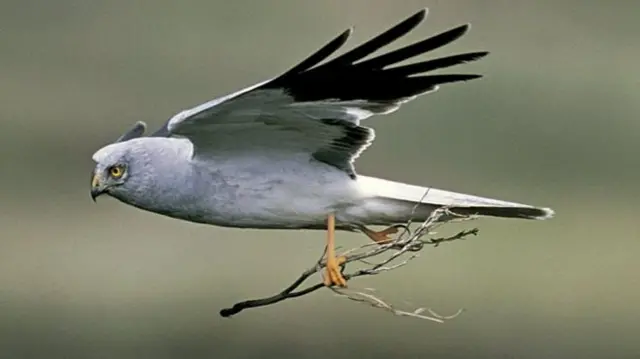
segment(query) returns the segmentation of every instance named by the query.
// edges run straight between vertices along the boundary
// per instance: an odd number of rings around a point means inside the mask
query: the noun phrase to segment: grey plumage
[[[135,123],[133,127],[121,135],[115,142],[125,142],[131,139],[141,137],[144,133],[146,130],[146,123],[142,122],[143,121],[139,121]]]
[[[222,226],[257,228],[324,228],[327,215],[334,212],[340,229],[351,229],[358,225],[387,224],[424,219],[436,208],[447,205],[460,212],[511,218],[546,219],[554,214],[550,209],[394,182],[357,174],[353,162],[372,142],[375,136],[373,129],[360,125],[361,120],[395,111],[404,103],[426,93],[434,91],[442,84],[471,80],[481,76],[473,74],[449,74],[427,75],[422,73],[477,60],[487,52],[473,52],[393,67],[398,63],[452,42],[467,32],[467,24],[380,56],[363,59],[414,29],[427,15],[424,9],[366,43],[332,60],[321,63],[345,43],[351,31],[344,32],[311,56],[278,77],[178,113],[148,137],[142,137],[147,125],[138,123],[113,143],[102,148],[93,155],[96,166],[92,183],[92,197],[104,193],[141,209],[185,220]]]

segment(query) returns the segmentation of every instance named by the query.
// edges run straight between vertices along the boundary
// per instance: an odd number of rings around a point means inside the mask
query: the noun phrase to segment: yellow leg
[[[329,286],[336,285],[342,287],[346,287],[346,280],[342,275],[340,265],[344,262],[345,258],[343,257],[336,258],[335,245],[335,215],[329,214],[327,222],[327,248],[326,255],[327,259],[326,266],[326,271],[324,281],[324,285]]]

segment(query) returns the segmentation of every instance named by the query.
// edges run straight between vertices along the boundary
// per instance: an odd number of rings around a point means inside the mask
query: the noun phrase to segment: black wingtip
[[[288,76],[302,72],[307,70],[320,63],[344,45],[353,32],[353,26],[344,31],[320,49],[295,66],[279,76],[278,80],[284,79]]]
[[[440,74],[436,75],[413,76],[405,78],[405,85],[404,90],[408,90],[410,96],[426,93],[438,89],[441,85],[459,82],[465,82],[476,79],[482,78],[484,76],[477,74]]]
[[[413,14],[394,26],[394,28],[404,28],[404,27],[412,29],[419,25],[420,23],[424,21],[428,14],[428,8],[423,8]]]
[[[488,51],[479,51],[475,52],[472,52],[455,55],[443,58],[444,59],[458,59],[459,62],[455,64],[461,63],[459,64],[473,62],[481,59],[487,56],[490,52]]]
[[[441,36],[445,37],[448,41],[446,42],[447,44],[452,42],[458,39],[468,32],[470,29],[471,24],[467,23],[466,23],[453,28],[435,36]]]
[[[339,48],[343,46],[351,36],[352,35],[354,31],[354,27],[349,27],[333,40],[330,44],[332,44],[335,48],[334,52]]]
[[[372,54],[414,30],[428,16],[428,8],[424,7],[390,28],[366,42],[337,57],[325,62],[326,58],[345,42],[354,28],[349,28],[338,37],[291,70],[262,87],[269,88],[283,88],[298,101],[314,101],[326,99],[355,100],[366,100],[370,102],[392,103],[396,101],[434,90],[440,84],[462,81],[467,81],[482,77],[478,75],[457,74],[432,75],[420,75],[426,72],[449,67],[479,59],[487,55],[486,51],[459,54],[405,65],[398,65],[402,62],[452,43],[464,35],[471,28],[469,23],[462,24],[425,39],[380,55],[366,59]]]
[[[483,77],[483,75],[477,74],[444,74],[440,75],[431,75],[427,76],[432,78],[430,79],[437,81],[438,84],[441,84],[457,82],[464,82],[481,78]]]
[[[472,61],[478,60],[490,54],[490,52],[488,51],[477,51],[479,52],[474,52],[475,55]]]
[[[375,37],[355,48],[326,63],[327,66],[351,64],[364,58],[410,32],[418,26],[425,18],[427,13],[426,9],[422,9]]]
[[[354,27],[352,26],[348,28],[338,37],[340,38],[344,38],[343,44],[346,43],[346,42],[351,35],[352,35],[354,31]]]
[[[427,7],[421,9],[408,18],[407,20],[416,18],[415,19],[418,23],[421,22],[427,17],[429,10]]]

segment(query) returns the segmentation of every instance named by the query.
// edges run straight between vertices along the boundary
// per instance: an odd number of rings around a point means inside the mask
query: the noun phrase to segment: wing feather
[[[397,76],[409,76],[416,73],[422,73],[448,67],[470,62],[475,61],[487,55],[489,52],[473,52],[468,53],[444,57],[426,61],[414,63],[409,65],[399,66],[387,69],[388,72]]]
[[[375,137],[375,133],[373,129],[344,121],[332,119],[322,119],[321,122],[328,126],[337,127],[343,136],[335,138],[329,143],[312,153],[312,157],[319,161],[335,166],[344,171],[351,177],[355,179],[356,175],[355,169],[353,163],[358,156],[372,143]]]
[[[379,35],[359,46],[328,62],[322,66],[328,67],[335,66],[342,66],[352,64],[357,61],[362,59],[380,49],[388,45],[407,34],[418,26],[425,18],[427,13],[427,9],[423,9]],[[282,77],[278,80],[285,80]]]
[[[449,30],[434,36],[412,44],[393,51],[369,60],[358,63],[356,67],[361,67],[373,69],[382,69],[387,66],[404,61],[419,55],[436,49],[455,41],[468,31],[470,25],[466,24]]]
[[[324,60],[336,51],[343,45],[344,45],[352,33],[353,29],[348,29],[316,52],[283,74],[278,78],[274,79],[273,81],[288,77],[307,70],[311,68]]]
[[[132,139],[141,137],[144,133],[146,129],[147,126],[145,122],[139,121],[135,123],[133,127],[128,130],[119,137],[117,138],[115,142],[124,142],[129,140]]]
[[[354,160],[370,145],[376,135],[372,129],[360,125],[360,121],[371,116],[395,111],[400,105],[420,95],[437,89],[440,84],[471,80],[481,76],[474,74],[424,74],[431,71],[473,61],[485,56],[487,52],[472,52],[392,67],[399,63],[451,43],[466,33],[470,25],[462,25],[423,40],[369,59],[365,58],[402,37],[417,27],[426,18],[427,10],[422,9],[379,35],[333,59],[325,61],[345,44],[353,30],[348,29],[290,69],[274,78],[176,114],[151,136],[186,136],[194,145],[194,156],[229,158],[239,154],[264,153],[281,156],[296,156],[304,153],[311,159],[329,164],[355,178]]]

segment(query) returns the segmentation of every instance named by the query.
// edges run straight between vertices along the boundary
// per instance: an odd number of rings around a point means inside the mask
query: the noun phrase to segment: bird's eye
[[[114,178],[119,178],[124,174],[124,170],[122,166],[118,165],[117,165],[109,168],[109,174]]]

